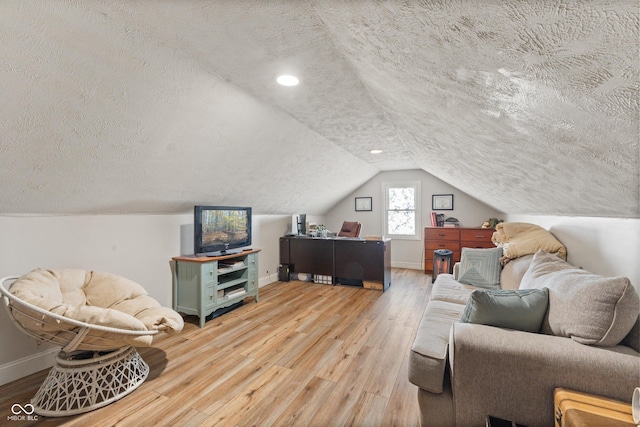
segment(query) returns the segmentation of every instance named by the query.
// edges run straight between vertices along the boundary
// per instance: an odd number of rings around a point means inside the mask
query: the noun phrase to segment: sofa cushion
[[[487,325],[531,332],[539,331],[547,309],[548,301],[548,288],[541,289],[505,290],[491,290],[487,289],[472,291],[461,318],[461,322]]]
[[[575,267],[556,256],[540,250],[534,256],[530,266],[521,281],[521,289],[549,287],[549,306],[542,328],[542,332],[559,336],[569,337],[582,344],[605,346],[614,346],[621,342],[630,331],[637,319],[640,305],[637,293],[627,277],[603,277]]]
[[[485,288],[498,288],[500,284],[500,276],[501,268],[500,259],[502,255],[502,248],[481,249],[471,248],[462,248],[460,271],[458,280],[462,283]]]
[[[522,278],[529,267],[534,254],[530,254],[510,260],[503,266],[500,279],[500,287],[503,289],[510,289],[512,290],[519,289]]]
[[[621,344],[625,345],[634,349],[635,351],[640,352],[640,318],[638,318],[635,323],[631,330],[623,340]]]
[[[460,304],[456,304],[442,301],[430,301],[425,310],[410,352],[408,375],[411,382],[416,386],[434,393],[442,393],[448,350],[450,330],[453,323],[458,322],[465,306]]]
[[[434,283],[430,295],[430,300],[444,301],[464,305],[467,301],[473,291],[478,288],[471,285],[463,284],[454,279],[453,274],[439,274]]]

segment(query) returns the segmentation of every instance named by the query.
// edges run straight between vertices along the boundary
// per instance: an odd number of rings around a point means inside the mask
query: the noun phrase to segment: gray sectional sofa
[[[467,302],[476,287],[456,281],[456,273],[438,275],[410,353],[409,380],[418,387],[418,399],[422,426],[484,426],[488,415],[530,426],[552,426],[554,421],[553,406],[553,390],[558,386],[630,402],[635,387],[640,386],[640,330],[638,324],[639,301],[637,293],[627,278],[617,278],[612,282],[571,266],[553,255],[541,251],[533,255],[522,256],[507,263],[500,273],[500,288],[509,289],[548,287],[547,306],[540,332],[534,333],[483,324],[461,322]]]

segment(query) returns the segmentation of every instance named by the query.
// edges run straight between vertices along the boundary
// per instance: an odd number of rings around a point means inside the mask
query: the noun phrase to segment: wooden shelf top
[[[172,260],[202,263],[227,259],[230,259],[250,254],[256,253],[262,251],[259,249],[246,249],[241,252],[234,254],[218,256],[200,256],[192,255],[180,256],[172,257]]]

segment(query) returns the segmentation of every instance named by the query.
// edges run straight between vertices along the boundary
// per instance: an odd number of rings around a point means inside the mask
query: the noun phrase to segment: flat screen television
[[[217,256],[242,252],[243,248],[251,245],[251,207],[206,206],[194,206],[194,253],[198,256]]]

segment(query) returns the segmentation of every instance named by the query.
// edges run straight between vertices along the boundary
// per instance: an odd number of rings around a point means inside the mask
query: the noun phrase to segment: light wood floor
[[[38,424],[73,426],[313,426],[418,426],[417,388],[407,381],[408,353],[431,288],[430,276],[416,270],[393,269],[391,287],[386,292],[350,287],[296,282],[276,282],[260,289],[260,303],[248,298],[242,307],[210,321],[201,329],[196,326],[195,318],[189,318],[182,333],[154,343],[154,347],[138,350],[152,370],[147,381],[133,393],[112,404],[89,413],[63,418],[39,418]],[[29,422],[7,421],[12,403],[26,404],[35,393],[47,371],[41,372],[0,387],[0,425],[25,425]]]

